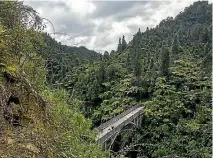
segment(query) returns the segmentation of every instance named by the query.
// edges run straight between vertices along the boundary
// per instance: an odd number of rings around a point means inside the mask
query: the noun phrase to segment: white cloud
[[[164,4],[160,5],[159,9],[157,10],[152,10],[152,13],[154,13],[152,16],[152,18],[154,22],[153,24],[152,22],[152,25],[153,27],[160,23],[160,21],[164,19],[169,16],[173,16],[172,17],[176,16],[179,12],[184,10],[184,8],[188,6],[194,2],[192,0],[184,1],[179,1],[175,0],[177,1],[172,1],[172,2],[168,4]]]
[[[62,1],[67,5],[65,6],[69,7],[71,12],[78,15],[83,16],[87,16],[85,15],[91,14],[96,10],[96,6],[91,2],[81,1]]]
[[[110,51],[117,48],[118,40],[124,34],[127,42],[132,39],[133,35],[138,31],[138,28],[141,28],[141,31],[145,31],[147,27],[155,27],[162,20],[170,16],[175,16],[186,7],[193,3],[193,1],[164,1],[166,2],[159,1],[155,1],[127,2],[104,2],[84,1],[80,0],[76,1],[66,1],[41,2],[24,2],[30,5],[39,12],[42,17],[46,17],[48,19],[53,23],[56,32],[63,32],[72,36],[56,35],[55,38],[60,41],[64,44],[71,45],[77,44],[82,45],[94,50],[104,52],[105,50]],[[49,24],[46,31],[53,32],[52,28]]]

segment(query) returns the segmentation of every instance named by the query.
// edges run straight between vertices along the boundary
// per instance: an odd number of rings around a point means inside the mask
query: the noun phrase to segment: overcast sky
[[[175,16],[186,7],[193,3],[193,1],[147,1],[77,1],[65,1],[27,1],[23,3],[33,7],[39,14],[42,17],[46,18],[50,20],[54,26],[56,32],[65,33],[69,35],[55,35],[56,40],[60,41],[64,44],[69,45],[74,45],[76,44],[85,46],[90,49],[94,50],[98,52],[103,52],[106,50],[110,52],[112,49],[116,50],[118,42],[119,37],[125,34],[126,42],[130,41],[139,28],[143,31],[148,27],[154,27],[163,19],[169,16]],[[46,31],[52,34],[53,30],[49,23]]]

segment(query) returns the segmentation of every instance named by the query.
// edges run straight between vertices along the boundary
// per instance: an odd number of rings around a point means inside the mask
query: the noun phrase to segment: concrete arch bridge
[[[99,133],[96,138],[96,142],[100,144],[102,144],[104,150],[110,149],[114,142],[117,136],[123,128],[130,124],[136,127],[136,128],[140,128],[141,127],[142,119],[142,108],[140,105],[136,105],[131,108],[127,110],[119,115],[102,124],[97,128],[99,132]]]

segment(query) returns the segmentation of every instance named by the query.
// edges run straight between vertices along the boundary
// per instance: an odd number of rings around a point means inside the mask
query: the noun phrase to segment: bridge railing
[[[98,127],[97,128],[99,132],[100,130],[100,132],[107,127],[120,119],[124,116],[128,114],[136,109],[140,107],[140,105],[138,104],[132,107],[120,114],[114,117],[108,121],[102,124]]]

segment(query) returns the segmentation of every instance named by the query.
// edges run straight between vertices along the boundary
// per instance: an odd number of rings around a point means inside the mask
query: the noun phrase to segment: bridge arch
[[[139,127],[136,123],[132,122],[129,122],[128,124],[124,126],[117,132],[116,133],[111,140],[111,143],[108,149],[111,150],[111,147],[112,149],[114,142],[115,144],[116,139],[119,135],[120,134],[123,132],[125,133],[129,131],[136,132],[134,131],[139,132]],[[130,126],[129,128],[127,127]]]

